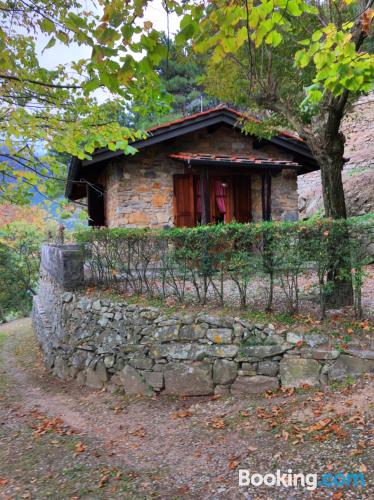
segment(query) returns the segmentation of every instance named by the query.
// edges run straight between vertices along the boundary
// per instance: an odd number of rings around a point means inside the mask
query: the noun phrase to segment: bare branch
[[[73,85],[65,85],[48,83],[35,80],[28,79],[26,78],[22,78],[12,75],[0,74],[0,79],[17,81],[21,83],[28,83],[42,86],[44,87],[62,89],[81,89],[81,86]]]

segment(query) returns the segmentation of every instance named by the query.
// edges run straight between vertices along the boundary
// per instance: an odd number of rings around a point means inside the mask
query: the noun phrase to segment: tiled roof
[[[182,152],[180,153],[175,153],[168,156],[171,158],[177,160],[190,162],[194,160],[212,162],[210,161],[221,162],[227,162],[235,164],[245,164],[265,166],[283,166],[298,168],[302,166],[299,163],[288,160],[275,160],[272,158],[266,158],[262,157],[260,158],[253,156],[234,156],[200,153],[187,153]]]
[[[217,112],[224,111],[237,116],[241,120],[245,119],[256,123],[260,123],[262,121],[246,113],[240,112],[234,109],[224,105],[219,105],[219,106],[178,119],[160,124],[151,128],[146,131],[151,134],[160,130],[167,128],[172,127],[181,123],[187,122],[194,119],[212,114]],[[302,142],[305,142],[298,135],[285,131],[280,131],[278,135],[286,137]]]

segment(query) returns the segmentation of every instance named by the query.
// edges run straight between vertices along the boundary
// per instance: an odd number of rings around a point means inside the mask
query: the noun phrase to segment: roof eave
[[[269,161],[269,162],[264,161],[260,163],[256,163],[255,161],[241,161],[239,162],[227,160],[201,159],[191,158],[186,159],[178,158],[172,158],[175,160],[183,163],[188,166],[225,167],[239,168],[243,167],[246,168],[265,169],[278,170],[289,169],[296,170],[298,174],[300,170],[300,173],[304,173],[305,167],[302,165],[295,165],[295,163],[287,163],[277,164],[273,162]],[[307,169],[308,172],[312,170]]]

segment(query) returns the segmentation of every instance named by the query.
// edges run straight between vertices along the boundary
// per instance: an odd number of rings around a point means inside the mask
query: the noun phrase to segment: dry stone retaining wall
[[[100,388],[106,385],[123,389],[126,393],[150,395],[155,393],[192,396],[214,394],[252,394],[275,389],[281,385],[286,387],[324,384],[374,370],[374,351],[352,351],[342,353],[328,347],[327,338],[319,334],[302,334],[277,329],[271,324],[259,324],[235,317],[220,317],[202,313],[164,314],[161,308],[149,307],[101,297],[88,296],[85,291],[61,284],[73,282],[68,278],[57,280],[42,263],[40,286],[40,294],[34,299],[33,322],[37,337],[43,352],[47,368],[62,379],[75,379],[89,387]],[[57,254],[55,246],[53,252],[44,248],[43,255]],[[67,271],[79,272],[78,262]],[[79,252],[72,256],[70,247],[70,258],[78,260]]]

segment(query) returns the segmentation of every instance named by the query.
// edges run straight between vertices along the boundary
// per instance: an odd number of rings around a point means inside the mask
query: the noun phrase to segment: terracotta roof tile
[[[285,166],[298,168],[302,166],[299,163],[288,160],[276,160],[272,158],[268,158],[251,156],[232,156],[215,154],[199,153],[195,153],[182,152],[178,153],[170,154],[169,157],[176,160],[185,161],[198,160],[202,161],[206,160],[208,161],[225,162],[229,162],[235,164],[248,163],[256,165],[275,166]]]

